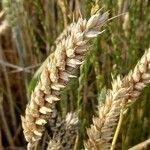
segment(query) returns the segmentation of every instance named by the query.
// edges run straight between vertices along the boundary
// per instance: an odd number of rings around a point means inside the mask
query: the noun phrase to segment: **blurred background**
[[[102,7],[104,11],[110,10],[110,18],[119,15],[121,15],[108,22],[105,27],[106,31],[97,38],[92,41],[90,51],[84,63],[81,67],[78,73],[79,78],[71,80],[66,88],[62,93],[60,102],[58,105],[58,111],[63,118],[67,112],[73,111],[77,111],[79,115],[80,125],[78,135],[78,140],[76,144],[77,150],[83,148],[83,138],[87,139],[86,128],[91,125],[93,115],[97,116],[97,108],[99,104],[104,102],[107,89],[111,88],[112,75],[115,77],[119,74],[123,76],[127,74],[132,69],[144,52],[150,45],[150,0],[114,0],[116,1],[108,0],[0,0],[0,150],[22,150],[26,149],[26,143],[22,131],[20,115],[24,115],[25,108],[27,103],[30,99],[30,94],[33,89],[38,78],[38,73],[34,73],[44,61],[55,49],[55,40],[67,25],[69,25],[73,20],[77,20],[81,15],[87,18],[97,10]],[[130,108],[124,117],[116,149],[121,149],[125,150],[149,138],[150,138],[150,113],[149,109],[150,105],[150,87],[148,86],[142,93],[139,99],[132,108]],[[45,143],[38,149],[44,149],[48,142],[44,137],[42,143]]]

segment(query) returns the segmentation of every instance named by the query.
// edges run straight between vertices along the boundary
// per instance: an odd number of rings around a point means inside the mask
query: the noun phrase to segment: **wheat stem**
[[[3,125],[4,133],[5,131],[6,138],[8,141],[9,145],[13,147],[14,145],[13,137],[12,136],[9,128],[8,125],[5,115],[2,102],[3,102],[3,98],[0,94],[0,110],[1,124]]]
[[[10,85],[9,78],[9,74],[7,72],[6,66],[2,64],[1,65],[3,71],[6,84],[6,88],[8,93],[7,92],[8,96],[8,103],[10,108],[10,112],[12,120],[13,128],[15,131],[16,127],[16,116],[14,106],[14,102],[12,94],[10,87],[11,87]],[[2,35],[7,33],[8,31],[9,33],[9,27],[6,21],[5,20],[2,24],[1,26],[0,24],[0,60],[4,62],[5,61],[5,57],[3,53],[2,42]]]
[[[150,139],[147,140],[136,145],[130,148],[129,150],[144,150],[149,149],[150,145]]]
[[[115,150],[115,146],[118,138],[121,127],[123,119],[123,112],[120,113],[119,121],[117,125],[117,127],[113,138],[110,150]]]

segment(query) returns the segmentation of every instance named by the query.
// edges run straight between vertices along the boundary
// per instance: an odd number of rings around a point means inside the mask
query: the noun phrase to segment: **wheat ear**
[[[65,120],[61,120],[63,121],[59,122],[59,126],[55,132],[54,131],[52,139],[50,139],[47,150],[51,150],[51,148],[57,147],[52,145],[57,145],[58,150],[60,149],[71,150],[74,148],[74,145],[77,134],[78,128],[78,118],[76,113],[68,113],[66,116]]]
[[[118,121],[119,117],[121,111],[127,108],[128,104],[132,104],[138,97],[143,89],[150,81],[150,48],[149,48],[135,67],[133,71],[132,71],[125,77],[121,80],[119,76],[118,75],[117,80],[114,80],[112,84],[112,90],[109,91],[106,97],[106,100],[104,105],[99,108],[99,116],[93,118],[93,124],[87,131],[89,138],[85,143],[85,149],[88,150],[101,150],[99,149],[105,150],[110,149],[112,138],[113,140],[114,131]]]
[[[56,51],[52,54],[48,63],[43,69],[41,73],[40,80],[37,84],[31,96],[31,101],[27,104],[25,113],[25,117],[21,117],[23,130],[25,137],[28,142],[28,149],[32,149],[37,143],[41,138],[42,134],[45,129],[44,125],[47,123],[48,118],[50,118],[52,114],[55,107],[55,103],[59,100],[59,96],[63,88],[65,88],[66,84],[72,76],[72,71],[82,64],[85,55],[88,50],[89,46],[89,39],[95,37],[100,34],[99,29],[106,21],[108,17],[108,12],[102,14],[99,12],[94,15],[88,20],[80,18],[78,19],[77,23],[73,23],[69,33],[67,36],[58,42],[56,47]]]

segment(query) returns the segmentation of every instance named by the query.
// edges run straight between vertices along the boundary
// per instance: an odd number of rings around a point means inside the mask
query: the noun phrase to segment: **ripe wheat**
[[[123,111],[137,99],[143,89],[150,81],[150,48],[149,48],[135,67],[133,71],[130,72],[127,76],[122,79],[118,76],[117,80],[114,80],[112,84],[112,90],[109,91],[106,97],[106,100],[104,105],[99,108],[99,116],[93,118],[93,124],[87,131],[89,138],[87,142],[85,142],[85,149],[88,150],[101,150],[99,149],[105,150],[110,149],[112,138],[113,140],[114,131],[117,124],[117,122],[119,118],[120,112]]]
[[[44,125],[48,122],[47,121],[55,111],[54,112],[56,102],[59,101],[59,96],[61,93],[60,91],[64,88],[71,77],[75,77],[71,74],[76,68],[82,64],[85,55],[88,50],[89,46],[89,39],[93,38],[100,34],[99,29],[106,22],[108,18],[108,12],[102,14],[98,12],[87,21],[86,19],[79,18],[77,23],[72,23],[70,28],[68,33],[67,31],[67,36],[62,36],[61,40],[58,40],[57,46],[55,52],[51,56],[48,63],[46,64],[41,73],[40,79],[37,84],[31,96],[31,101],[27,104],[25,113],[25,117],[21,117],[22,119],[22,124],[23,130],[25,137],[28,142],[28,149],[33,149],[41,138],[43,133],[45,129]]]

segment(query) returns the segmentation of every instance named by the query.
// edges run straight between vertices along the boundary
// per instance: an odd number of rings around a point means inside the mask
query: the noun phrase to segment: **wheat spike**
[[[113,140],[114,131],[118,121],[121,110],[124,110],[136,100],[145,86],[150,82],[150,47],[145,53],[139,62],[138,62],[133,71],[132,71],[126,76],[122,79],[118,76],[117,78],[118,79],[113,81],[112,86],[112,90],[109,91],[106,97],[106,100],[104,105],[99,108],[99,117],[94,117],[93,120],[93,124],[87,131],[89,138],[84,144],[86,150],[105,150],[110,149],[112,138]]]
[[[77,22],[72,24],[68,33],[66,37],[61,39],[57,44],[55,52],[51,55],[50,59],[43,69],[41,73],[40,79],[37,84],[31,96],[31,101],[27,104],[25,113],[25,117],[21,117],[22,119],[22,125],[24,134],[26,139],[28,143],[28,149],[33,149],[34,147],[41,138],[42,134],[45,129],[44,125],[47,123],[48,117],[49,119],[54,111],[55,103],[59,101],[59,97],[61,90],[65,88],[66,84],[72,76],[72,71],[82,64],[85,54],[88,50],[89,46],[88,43],[89,39],[95,37],[100,34],[99,29],[105,23],[108,18],[108,11],[102,14],[99,12],[92,16],[88,21],[85,19],[79,18]]]
[[[77,137],[78,122],[78,118],[76,113],[68,113],[66,116],[65,120],[62,120],[61,123],[59,119],[59,124],[57,128],[58,129],[53,132],[53,136],[52,139],[50,139],[47,149],[47,150],[51,150],[52,147],[53,149],[53,143],[57,143],[57,146],[59,143],[59,145],[58,149],[61,150],[61,149],[64,150],[62,149],[68,150],[72,150],[74,146],[76,135]]]

